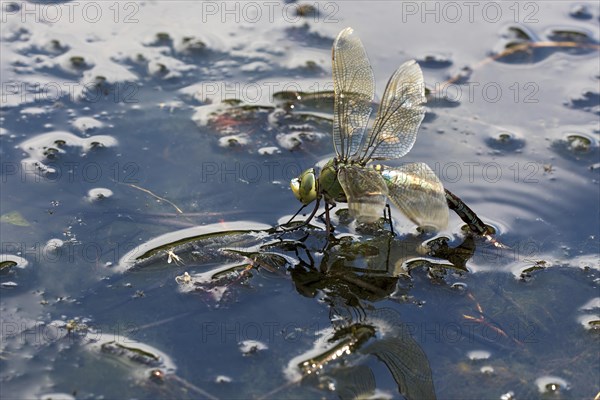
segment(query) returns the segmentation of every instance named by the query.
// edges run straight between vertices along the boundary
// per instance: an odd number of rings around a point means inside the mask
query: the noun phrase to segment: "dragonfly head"
[[[290,181],[290,186],[293,193],[296,198],[305,205],[309,204],[317,198],[317,182],[314,169],[310,168],[303,172],[299,177],[295,178]]]

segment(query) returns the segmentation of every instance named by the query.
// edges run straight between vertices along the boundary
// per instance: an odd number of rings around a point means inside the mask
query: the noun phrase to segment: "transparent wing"
[[[382,176],[378,172],[371,168],[357,165],[343,165],[339,167],[338,178],[341,186],[345,193],[351,215],[360,222],[374,222],[380,218],[387,200],[388,187]]]
[[[424,94],[424,82],[422,72],[419,66],[413,59],[401,65],[390,79],[386,87],[376,119],[365,143],[362,159],[365,163],[371,159],[395,159],[404,156],[414,145],[419,127],[423,119],[425,111],[423,105],[426,101]]]
[[[333,59],[334,105],[333,137],[336,154],[339,158],[344,159],[356,153],[360,147],[372,109],[372,103],[374,96],[374,77],[372,69],[361,41],[353,32],[352,28],[346,28],[339,33],[334,43],[332,55]]]
[[[449,212],[444,187],[435,174],[426,163],[412,163],[396,168],[381,166],[380,172],[389,189],[388,198],[397,207],[412,221],[419,226],[433,228],[437,230],[444,229],[448,225]]]
[[[371,344],[360,350],[361,353],[372,354],[382,361],[387,366],[398,386],[399,391],[408,399],[436,399],[435,391],[432,378],[432,374],[426,354],[415,340],[404,332],[408,332],[410,328],[406,327],[399,332],[400,337],[389,336],[371,343]]]

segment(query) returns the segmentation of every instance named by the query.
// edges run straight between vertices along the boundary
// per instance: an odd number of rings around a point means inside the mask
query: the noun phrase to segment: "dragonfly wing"
[[[401,65],[389,80],[380,105],[376,119],[366,141],[362,158],[365,162],[371,159],[397,159],[408,153],[415,143],[418,130],[425,113],[423,104],[427,101],[424,95],[424,83],[422,71],[419,66],[413,59]]]
[[[337,156],[343,159],[355,154],[358,150],[362,141],[367,124],[372,111],[372,103],[374,96],[374,75],[365,50],[360,40],[353,32],[352,28],[346,28],[338,34],[333,46],[332,56],[334,91],[334,111],[333,134],[334,145]]]
[[[371,168],[357,165],[343,165],[339,167],[338,178],[341,186],[345,193],[351,215],[360,222],[376,222],[381,216],[387,200],[388,187],[382,176],[378,172]]]
[[[412,221],[420,227],[431,228],[438,230],[444,229],[448,225],[449,211],[443,185],[426,163],[412,163],[396,168],[377,166],[388,187],[390,201],[397,207]]]

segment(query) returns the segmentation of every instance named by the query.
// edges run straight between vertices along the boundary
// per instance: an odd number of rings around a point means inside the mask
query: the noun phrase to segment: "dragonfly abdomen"
[[[445,190],[446,198],[447,202],[450,209],[454,210],[459,217],[467,224],[472,231],[480,235],[486,235],[490,233],[488,228],[484,222],[478,217],[476,213],[469,208],[462,200],[448,190]]]

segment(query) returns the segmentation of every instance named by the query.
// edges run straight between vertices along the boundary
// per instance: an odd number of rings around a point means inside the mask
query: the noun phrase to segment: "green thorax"
[[[328,201],[341,202],[347,202],[346,196],[338,180],[338,167],[336,159],[330,159],[320,172],[318,182],[319,192],[323,194]]]

